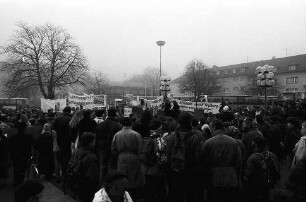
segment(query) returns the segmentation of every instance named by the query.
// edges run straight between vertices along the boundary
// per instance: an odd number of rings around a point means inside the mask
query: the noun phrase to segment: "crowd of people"
[[[62,184],[63,189],[73,191],[78,201],[110,202],[129,202],[133,201],[158,202],[168,201],[179,202],[209,202],[234,201],[275,202],[306,201],[306,127],[305,104],[291,106],[283,103],[274,105],[266,110],[260,107],[245,108],[235,108],[227,104],[222,106],[219,114],[205,114],[199,119],[186,112],[181,112],[177,106],[153,116],[151,110],[145,110],[138,114],[132,114],[128,117],[121,117],[113,107],[108,110],[95,110],[83,109],[72,112],[69,106],[64,109],[62,113],[43,113],[37,110],[26,110],[14,111],[2,110],[0,128],[0,186],[5,186],[5,180],[8,176],[8,168],[13,167],[14,183],[16,194],[26,185],[35,184],[25,180],[28,176],[29,159],[34,158],[40,175],[46,179]],[[43,190],[37,184],[38,190]]]

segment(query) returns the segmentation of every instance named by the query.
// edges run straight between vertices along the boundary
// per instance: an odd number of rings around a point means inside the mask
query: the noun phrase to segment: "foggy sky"
[[[128,79],[132,74],[141,73],[145,67],[159,67],[159,49],[155,42],[163,39],[167,43],[162,49],[162,69],[173,78],[180,76],[184,71],[185,65],[192,59],[197,58],[209,65],[227,65],[259,60],[269,59],[273,56],[280,57],[286,57],[286,46],[288,56],[306,53],[306,3],[302,0],[202,0],[173,1],[163,0],[85,0],[0,0],[0,45],[4,45],[12,35],[16,27],[16,22],[24,22],[34,25],[49,23],[61,26],[69,32],[82,49],[92,69],[98,69],[107,74],[110,80],[122,81],[125,72]]]

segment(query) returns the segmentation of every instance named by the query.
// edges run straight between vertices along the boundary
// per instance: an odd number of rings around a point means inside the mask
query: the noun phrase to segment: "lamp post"
[[[164,41],[157,41],[156,43],[160,48],[160,79],[161,77],[161,47],[165,45],[166,42]],[[161,95],[161,88],[160,90],[160,97]]]
[[[170,89],[171,79],[170,78],[166,76],[162,76],[161,78],[160,76],[160,85],[161,83],[160,87],[160,91],[164,91],[165,93],[165,99],[167,96],[167,92],[171,90]]]
[[[273,87],[271,86],[275,85],[274,74],[275,71],[276,73],[276,68],[273,66],[265,65],[263,66],[258,66],[255,71],[255,74],[257,74],[257,85],[264,88],[265,100],[265,111],[267,108],[267,87]]]

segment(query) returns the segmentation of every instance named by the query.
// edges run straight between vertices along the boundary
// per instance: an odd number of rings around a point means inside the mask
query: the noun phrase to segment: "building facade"
[[[232,65],[224,66],[219,67],[215,66],[212,68],[211,75],[216,77],[216,85],[219,89],[213,94],[220,95],[242,95],[249,94],[250,88],[257,88],[256,84],[257,78],[255,72],[256,67],[261,66],[268,65],[273,66],[277,68],[277,72],[275,73],[275,77],[276,83],[274,87],[277,91],[279,95],[281,94],[287,97],[287,98],[302,99],[306,96],[306,54],[302,54],[304,55],[299,55],[281,58],[277,58],[273,57],[272,59]]]

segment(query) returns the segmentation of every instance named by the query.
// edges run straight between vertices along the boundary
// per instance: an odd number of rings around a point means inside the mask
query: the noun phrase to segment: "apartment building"
[[[281,58],[277,58],[273,57],[272,59],[238,64],[218,67],[214,66],[211,74],[216,77],[216,86],[218,86],[218,91],[215,92],[215,94],[220,95],[244,95],[248,88],[257,84],[254,83],[257,79],[255,72],[256,67],[266,65],[266,64],[277,68],[277,72],[275,74],[276,85],[277,91],[282,94],[289,98],[303,99],[306,95],[306,54],[302,54],[304,55],[299,55]]]

